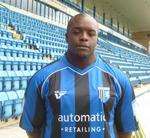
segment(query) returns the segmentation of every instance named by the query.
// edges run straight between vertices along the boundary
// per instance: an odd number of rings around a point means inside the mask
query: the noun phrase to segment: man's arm
[[[132,138],[132,133],[124,133],[118,132],[117,135],[118,133],[118,138]]]
[[[40,138],[41,131],[43,124],[45,121],[45,111],[44,104],[43,100],[41,96],[40,83],[38,83],[37,78],[36,76],[33,76],[28,83],[28,85],[26,89],[25,96],[25,100],[23,109],[23,113],[22,113],[19,125],[22,128],[27,132],[29,138]]]
[[[116,74],[121,88],[121,93],[120,98],[117,104],[115,111],[115,123],[118,135],[119,138],[131,138],[133,137],[133,133],[132,132],[136,131],[138,129],[138,125],[136,121],[135,115],[134,114],[132,104],[133,100],[135,100],[135,97],[133,88],[129,80],[126,75],[122,74],[124,73],[115,71],[118,73]],[[119,88],[118,89],[119,91]]]

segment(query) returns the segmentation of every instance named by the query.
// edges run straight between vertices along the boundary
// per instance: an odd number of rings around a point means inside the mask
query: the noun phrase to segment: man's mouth
[[[81,49],[86,50],[90,48],[87,46],[77,46],[77,49],[80,49],[83,50]]]

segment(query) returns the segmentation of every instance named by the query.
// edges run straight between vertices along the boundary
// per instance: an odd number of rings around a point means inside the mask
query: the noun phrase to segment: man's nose
[[[88,41],[88,34],[85,32],[84,31],[81,35],[80,40],[83,41]]]

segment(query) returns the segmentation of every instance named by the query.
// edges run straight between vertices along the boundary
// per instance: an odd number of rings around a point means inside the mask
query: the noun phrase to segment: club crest
[[[99,98],[103,103],[107,102],[110,97],[110,88],[108,87],[98,87],[98,90]]]

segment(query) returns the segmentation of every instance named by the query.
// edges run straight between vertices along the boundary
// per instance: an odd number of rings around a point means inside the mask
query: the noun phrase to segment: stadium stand
[[[11,118],[15,118],[19,117],[22,112],[24,94],[28,81],[33,74],[40,69],[51,62],[60,58],[65,52],[67,48],[67,45],[65,41],[65,36],[66,28],[64,27],[69,19],[70,19],[71,15],[66,15],[60,18],[66,17],[62,22],[63,25],[55,25],[51,22],[46,22],[36,18],[30,16],[30,14],[28,11],[28,15],[22,14],[19,12],[12,10],[8,8],[7,4],[1,3],[0,12],[0,121],[7,121]],[[127,42],[123,42],[118,38],[114,36],[106,36],[104,31],[100,30],[99,35],[98,44],[96,52],[98,56],[110,64],[122,70],[129,78],[133,86],[137,86],[143,84],[150,84],[150,57],[145,50],[138,48],[137,46]],[[80,6],[68,1],[62,1],[68,5],[79,11],[82,10]],[[57,16],[53,17],[49,17],[56,22],[60,22]]]

